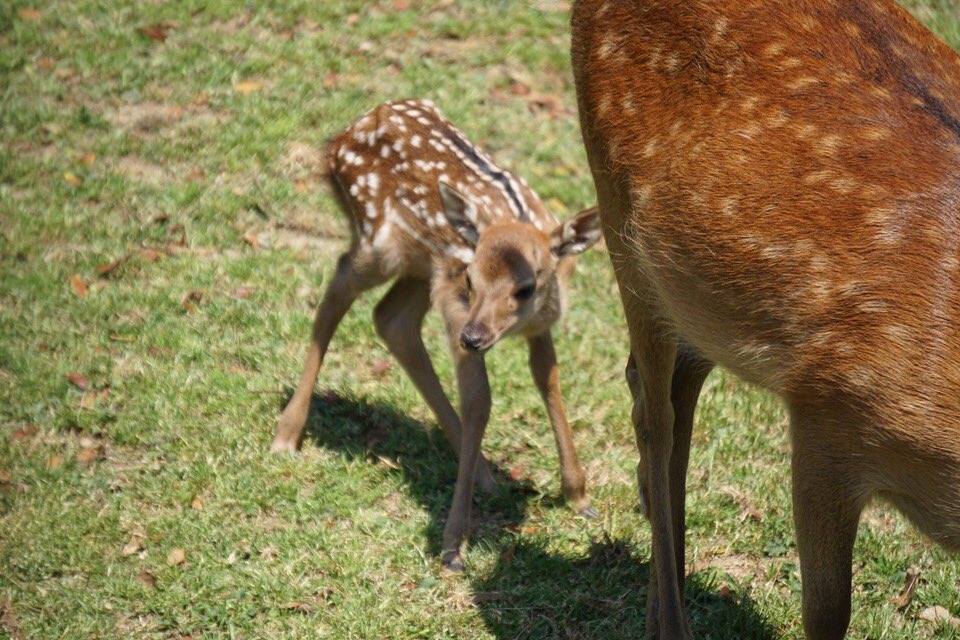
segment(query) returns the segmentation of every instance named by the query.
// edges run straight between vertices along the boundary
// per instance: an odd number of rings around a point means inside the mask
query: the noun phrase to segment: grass
[[[346,227],[316,177],[321,142],[366,109],[390,97],[430,96],[466,133],[530,182],[561,216],[591,203],[592,188],[577,130],[568,64],[567,6],[560,2],[433,1],[236,3],[220,0],[174,3],[78,2],[29,5],[15,0],[0,10],[0,638],[446,638],[623,638],[642,635],[650,531],[635,509],[635,451],[622,372],[627,341],[607,256],[594,250],[580,262],[570,315],[556,333],[567,404],[600,519],[585,522],[562,504],[552,436],[519,342],[502,343],[489,357],[495,405],[484,449],[501,470],[518,479],[476,499],[468,572],[458,577],[442,573],[436,553],[456,471],[454,458],[426,407],[375,336],[369,317],[377,295],[363,297],[341,326],[325,365],[309,435],[297,459],[267,457],[272,428],[298,373],[315,304],[346,237]],[[697,638],[800,638],[798,569],[790,507],[785,413],[775,399],[720,372],[709,379],[698,414],[689,486],[689,608]],[[853,638],[958,638],[960,630],[920,620],[922,610],[940,605],[960,615],[960,565],[880,504],[865,515],[856,547]],[[917,0],[909,7],[954,46],[960,45],[960,18],[951,1]],[[442,380],[452,378],[437,316],[431,314],[425,332]],[[903,612],[895,604],[909,567],[920,569],[922,581]],[[165,24],[164,43],[137,30]]]

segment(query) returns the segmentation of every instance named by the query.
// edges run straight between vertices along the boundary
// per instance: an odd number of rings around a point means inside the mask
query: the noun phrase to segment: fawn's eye
[[[535,289],[535,285],[532,284],[521,287],[514,292],[514,297],[519,301],[525,301],[529,299],[534,293]]]

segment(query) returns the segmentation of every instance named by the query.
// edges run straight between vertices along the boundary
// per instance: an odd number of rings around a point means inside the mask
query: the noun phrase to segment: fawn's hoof
[[[592,506],[588,505],[578,510],[579,515],[587,519],[594,520],[600,518],[598,513]]]
[[[271,445],[270,450],[270,454],[279,454],[283,453],[292,454],[296,453],[298,448],[296,442],[287,439],[275,438]]]
[[[463,573],[465,568],[465,562],[463,557],[459,551],[451,550],[443,553],[442,558],[442,563],[445,569],[453,573]]]

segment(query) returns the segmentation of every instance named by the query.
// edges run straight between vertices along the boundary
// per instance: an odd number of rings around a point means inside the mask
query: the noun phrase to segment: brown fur
[[[793,445],[794,503],[804,584],[804,623],[808,638],[842,638],[849,621],[850,557],[860,510],[873,495],[890,499],[925,533],[950,548],[960,548],[960,256],[960,58],[891,0],[802,0],[759,2],[724,0],[648,0],[632,3],[603,0],[578,0],[573,15],[573,55],[583,133],[597,188],[604,228],[630,324],[638,405],[634,413],[644,458],[640,483],[650,499],[656,566],[647,626],[665,637],[687,637],[677,587],[682,584],[682,556],[667,562],[682,544],[682,519],[673,518],[681,479],[667,469],[670,456],[682,455],[670,433],[674,418],[688,407],[668,403],[677,339],[681,334],[696,352],[781,395],[790,409]]]
[[[495,483],[479,448],[489,416],[491,399],[483,352],[507,334],[527,337],[532,373],[546,405],[559,450],[564,497],[577,509],[592,515],[585,489],[585,475],[574,448],[561,397],[558,370],[550,330],[564,310],[567,283],[577,254],[600,237],[597,210],[587,210],[561,225],[524,181],[499,168],[459,133],[429,101],[406,101],[381,104],[333,138],[328,150],[330,180],[353,233],[351,248],[339,259],[337,271],[316,313],[312,340],[299,386],[281,416],[271,451],[295,452],[303,435],[311,397],[327,346],[340,320],[361,292],[392,279],[397,281],[375,309],[374,322],[379,333],[435,413],[460,461],[453,501],[444,532],[443,563],[454,569],[462,568],[461,547],[467,533],[474,480],[488,491]],[[422,341],[420,324],[432,301],[443,315],[455,364],[461,407],[459,417],[444,393]],[[525,287],[531,295],[519,297]]]

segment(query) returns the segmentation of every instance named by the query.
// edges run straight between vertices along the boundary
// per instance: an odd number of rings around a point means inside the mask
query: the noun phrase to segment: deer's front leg
[[[598,517],[586,495],[585,474],[576,452],[563,404],[559,376],[559,369],[550,331],[528,338],[530,368],[535,382],[544,401],[553,430],[560,460],[562,487],[565,498],[571,506],[584,516],[592,518]]]
[[[465,352],[455,340],[451,340],[454,344],[456,370],[461,406],[462,436],[457,479],[452,503],[443,534],[442,563],[452,571],[463,571],[464,561],[461,549],[468,531],[474,481],[480,455],[480,446],[490,413],[491,401],[489,384],[483,354]]]

